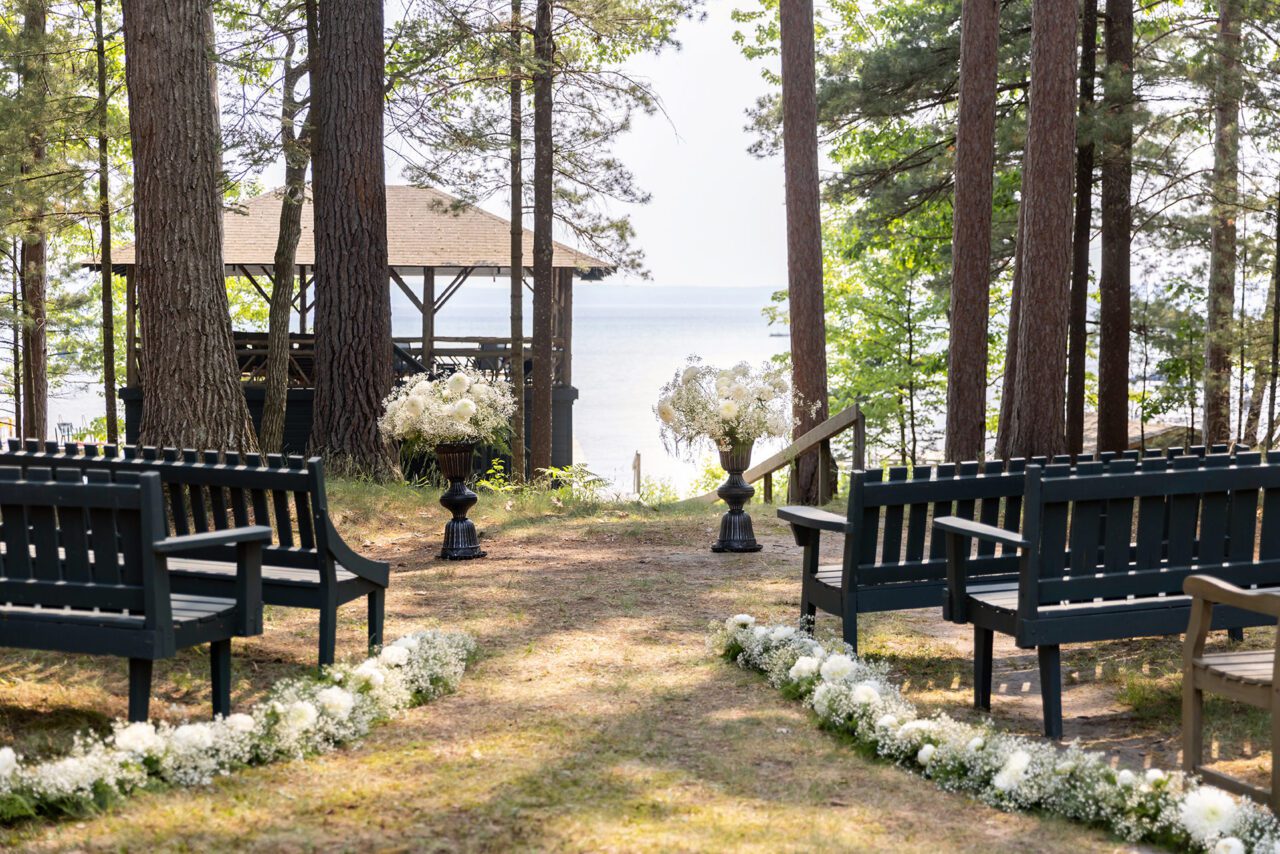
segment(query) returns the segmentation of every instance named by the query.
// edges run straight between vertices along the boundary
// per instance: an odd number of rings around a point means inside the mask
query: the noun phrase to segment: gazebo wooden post
[[[422,361],[428,372],[434,372],[434,340],[435,318],[435,267],[423,267],[422,327],[423,346],[422,355]]]
[[[300,334],[306,334],[307,328],[307,291],[308,281],[306,277],[307,269],[305,265],[299,265],[299,293],[298,297],[299,331]]]
[[[126,269],[126,385],[133,387],[136,383],[137,375],[136,361],[137,357],[137,337],[136,314],[137,307],[134,266],[130,265]]]
[[[573,304],[573,284],[574,270],[570,268],[559,268],[556,272],[557,293],[556,303],[558,315],[557,336],[561,341],[559,380],[558,386],[568,387],[572,385],[572,326]]]

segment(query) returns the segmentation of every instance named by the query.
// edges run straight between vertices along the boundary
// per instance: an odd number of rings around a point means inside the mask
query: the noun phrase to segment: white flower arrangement
[[[1149,842],[1175,849],[1219,854],[1280,853],[1280,819],[1265,808],[1173,771],[1113,769],[1103,754],[998,732],[990,724],[976,725],[953,720],[943,713],[924,718],[888,679],[885,666],[862,661],[841,641],[821,643],[805,632],[781,633],[743,613],[713,627],[709,645],[714,651],[742,667],[764,673],[771,684],[810,707],[823,727],[851,737],[858,746],[931,779],[944,790],[967,793],[1001,810],[1034,810],[1106,828],[1128,842]]]
[[[458,371],[445,379],[432,380],[425,374],[410,377],[383,401],[383,414],[379,421],[379,428],[385,437],[416,447],[428,448],[443,444],[489,442],[504,436],[517,404],[510,384],[503,380],[493,381]]]
[[[70,753],[63,758],[27,763],[10,747],[0,747],[0,824],[37,816],[76,816],[88,814],[146,784],[159,783],[187,787],[204,785],[239,768],[316,754],[362,739],[375,724],[408,707],[418,705],[455,689],[475,651],[475,642],[466,634],[431,630],[408,635],[357,665],[341,664],[328,667],[320,675],[282,681],[249,713],[238,713],[206,722],[190,722],[177,725],[117,721],[108,736],[78,735]]]
[[[654,410],[659,421],[663,442],[671,452],[689,451],[705,443],[726,451],[737,445],[744,445],[766,437],[789,436],[793,427],[792,396],[785,369],[767,362],[757,369],[744,362],[724,371],[702,363],[697,357],[690,357],[687,366],[662,388],[660,398]]]

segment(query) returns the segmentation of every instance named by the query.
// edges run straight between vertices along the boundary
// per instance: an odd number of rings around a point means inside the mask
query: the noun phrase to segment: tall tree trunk
[[[1104,89],[1107,117],[1103,139],[1102,186],[1102,250],[1100,284],[1101,306],[1100,311],[1098,451],[1122,451],[1128,444],[1131,301],[1131,236],[1132,228],[1131,185],[1133,137],[1133,0],[1107,0],[1105,37],[1107,68]]]
[[[999,24],[999,9],[996,0],[965,0],[962,8],[959,101],[955,165],[952,278],[950,297],[947,404],[946,459],[954,461],[983,459],[985,448],[987,370],[988,360],[987,336],[990,296],[991,233],[993,197],[994,142]]]
[[[1204,438],[1206,444],[1228,441],[1230,434],[1230,350],[1237,255],[1236,219],[1238,206],[1239,128],[1241,88],[1240,47],[1240,0],[1220,0],[1216,44],[1217,73],[1214,77],[1214,163],[1212,179],[1212,213],[1210,263],[1206,320]]]
[[[1071,264],[1073,158],[1075,143],[1077,5],[1071,0],[1033,0],[1029,114],[1023,184],[1025,208],[1023,274],[1014,394],[1009,442],[1011,454],[1022,456],[1061,454],[1065,447],[1064,420],[1067,326]]]
[[[210,82],[210,17],[208,1],[176,4],[158,0],[126,0],[123,4],[127,79],[135,173],[136,284],[145,346],[142,352],[141,381],[146,394],[139,440],[145,444],[217,449],[254,449],[256,442],[239,379],[223,272],[219,118]]]
[[[1092,115],[1097,48],[1097,0],[1083,0],[1081,12],[1081,39],[1079,101],[1079,117],[1084,126],[1078,136],[1076,155],[1076,192],[1068,344],[1068,367],[1066,417],[1067,449],[1070,454],[1080,454],[1083,449],[1083,435],[1087,349],[1087,315],[1090,245],[1092,222],[1092,192],[1095,152]]]
[[[305,63],[294,64],[295,43],[293,37],[287,37],[282,81],[281,135],[285,166],[285,176],[277,242],[273,262],[272,291],[269,312],[265,394],[259,436],[263,452],[283,453],[288,383],[290,330],[297,248],[301,232],[307,163],[309,159],[309,133],[296,129],[300,108],[295,90],[306,72]]]
[[[996,444],[996,458],[1007,459],[1012,456],[1010,449],[1012,437],[1010,428],[1013,421],[1013,410],[1016,397],[1015,384],[1017,373],[1017,342],[1020,337],[1023,267],[1025,244],[1025,194],[1020,194],[1023,200],[1019,205],[1016,228],[1014,264],[1011,291],[1001,398]]]
[[[21,312],[21,266],[19,244],[15,239],[10,246],[9,258],[11,262],[12,280],[11,284],[12,340],[12,372],[14,411],[13,435],[19,437],[25,436],[23,402],[23,378],[21,344],[23,323]]]
[[[1265,445],[1267,449],[1272,448],[1276,430],[1277,382],[1280,377],[1280,192],[1276,197],[1275,218],[1275,231],[1273,251],[1273,268],[1271,281],[1269,305],[1271,326],[1270,354],[1268,374],[1269,384],[1269,405],[1268,424]]]
[[[537,0],[534,42],[536,68],[534,74],[534,221],[533,270],[534,286],[532,422],[530,450],[532,472],[535,476],[550,467],[552,459],[552,404],[553,244],[553,166],[554,162],[553,105],[554,45],[552,35],[552,0]]]
[[[119,442],[116,386],[113,293],[111,206],[110,195],[107,70],[103,13],[103,0],[95,0],[94,23],[98,109],[97,121],[98,193],[100,226],[101,298],[105,412],[107,441],[113,444]]]
[[[316,385],[311,447],[325,458],[331,470],[383,479],[399,476],[399,468],[391,447],[377,429],[383,400],[392,388],[390,300],[387,240],[383,134],[384,67],[383,4],[377,0],[319,3],[318,37],[320,62],[312,67],[312,102],[310,110],[316,141],[313,164],[316,259]]]
[[[32,208],[21,243],[20,257],[23,303],[23,433],[28,438],[45,439],[47,435],[48,380],[47,375],[47,250],[44,200],[40,199]],[[46,147],[42,117],[45,100],[44,77],[47,61],[44,47],[47,18],[47,3],[43,0],[27,0],[23,3],[22,44],[27,51],[20,64],[23,96],[32,106],[36,119],[29,131],[27,161],[23,167],[24,173],[36,176],[37,182],[44,167]]]
[[[780,11],[783,135],[788,272],[788,300],[796,438],[828,418],[828,402],[821,217],[818,161],[814,15],[812,0],[781,0]],[[799,503],[822,504],[831,496],[834,471],[828,442],[821,445],[816,453],[806,454],[797,459],[790,485],[790,499]],[[827,483],[818,474],[825,469]]]
[[[511,0],[511,63],[509,89],[510,105],[510,322],[511,348],[510,373],[515,396],[516,406],[511,425],[512,479],[519,484],[527,478],[525,427],[525,367],[523,326],[524,250],[523,234],[524,192],[522,168],[523,148],[523,121],[522,0]]]

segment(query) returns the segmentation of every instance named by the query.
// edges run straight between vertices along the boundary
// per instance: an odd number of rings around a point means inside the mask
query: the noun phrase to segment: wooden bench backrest
[[[323,520],[326,510],[320,459],[290,456],[224,453],[128,446],[66,445],[10,440],[8,450],[0,453],[0,465],[49,467],[58,472],[100,469],[115,474],[146,471],[158,473],[164,494],[165,518],[170,533],[180,535],[247,525],[260,525],[272,528],[273,542],[263,550],[265,564],[305,568],[316,567],[325,534]],[[194,556],[215,559],[234,559],[234,547],[222,546]]]
[[[1023,575],[1022,607],[1140,596],[1181,595],[1184,577],[1201,571],[1242,586],[1280,584],[1280,457],[1249,452],[1231,456],[1147,461],[1138,471],[1132,462],[1116,463],[1107,470],[1079,467],[1074,472],[1035,467],[1028,469],[1025,532],[1033,547],[1027,551],[1028,569]]]
[[[950,515],[998,526],[1016,532],[1020,530],[1028,460],[1013,459],[920,467],[856,472],[852,473],[848,517],[853,532],[845,542],[845,586],[873,586],[896,583],[941,582],[946,578],[945,538],[930,536],[932,519]],[[973,576],[1012,575],[1018,571],[1018,552],[987,542],[978,542],[967,567]],[[1148,460],[1166,460],[1164,452],[1150,450],[1140,462],[1138,451],[1079,456],[1077,465],[1105,467],[1123,459],[1146,466]],[[1192,463],[1211,457],[1230,460],[1227,446],[1197,447],[1169,452]],[[1050,476],[1074,469],[1066,455],[1054,459],[1032,458],[1031,465],[1052,467]]]
[[[0,562],[0,602],[21,605],[142,614],[148,627],[172,629],[167,575],[158,571],[153,543],[164,537],[159,476],[151,473],[135,476],[132,483],[112,481],[109,472],[88,470],[86,483],[78,473],[0,466],[0,539],[4,547]]]

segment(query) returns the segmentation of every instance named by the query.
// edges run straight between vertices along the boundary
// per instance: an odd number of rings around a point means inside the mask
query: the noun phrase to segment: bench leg
[[[369,653],[373,654],[376,648],[382,646],[384,642],[385,596],[385,590],[379,588],[368,594],[368,643]]]
[[[812,626],[816,619],[817,610],[809,595],[809,582],[807,577],[802,580],[802,586],[800,606],[800,618],[802,623]]]
[[[153,661],[149,659],[130,658],[129,663],[129,711],[128,716],[130,722],[146,722],[149,717],[149,706],[151,690]]]
[[[225,717],[231,714],[230,690],[231,686],[231,639],[210,642],[211,687],[213,712],[214,717]]]
[[[336,651],[337,608],[336,603],[331,602],[323,605],[320,610],[319,639],[319,648],[318,663],[321,667],[335,663]]]
[[[1244,629],[1242,628],[1234,628],[1228,629],[1228,638],[1231,643],[1242,643],[1244,640]]]
[[[990,711],[993,674],[993,634],[991,630],[974,627],[974,707],[979,710]]]
[[[1193,679],[1189,673],[1184,672],[1182,720],[1183,736],[1183,756],[1182,767],[1189,775],[1198,772],[1203,752],[1203,692],[1193,684]],[[1273,739],[1274,737],[1274,718],[1273,720]]]
[[[853,653],[856,654],[858,650],[857,611],[846,607],[842,619],[842,638],[851,648]]]
[[[1056,644],[1037,647],[1042,696],[1045,734],[1049,739],[1060,740],[1063,734],[1061,687],[1060,647]]]

